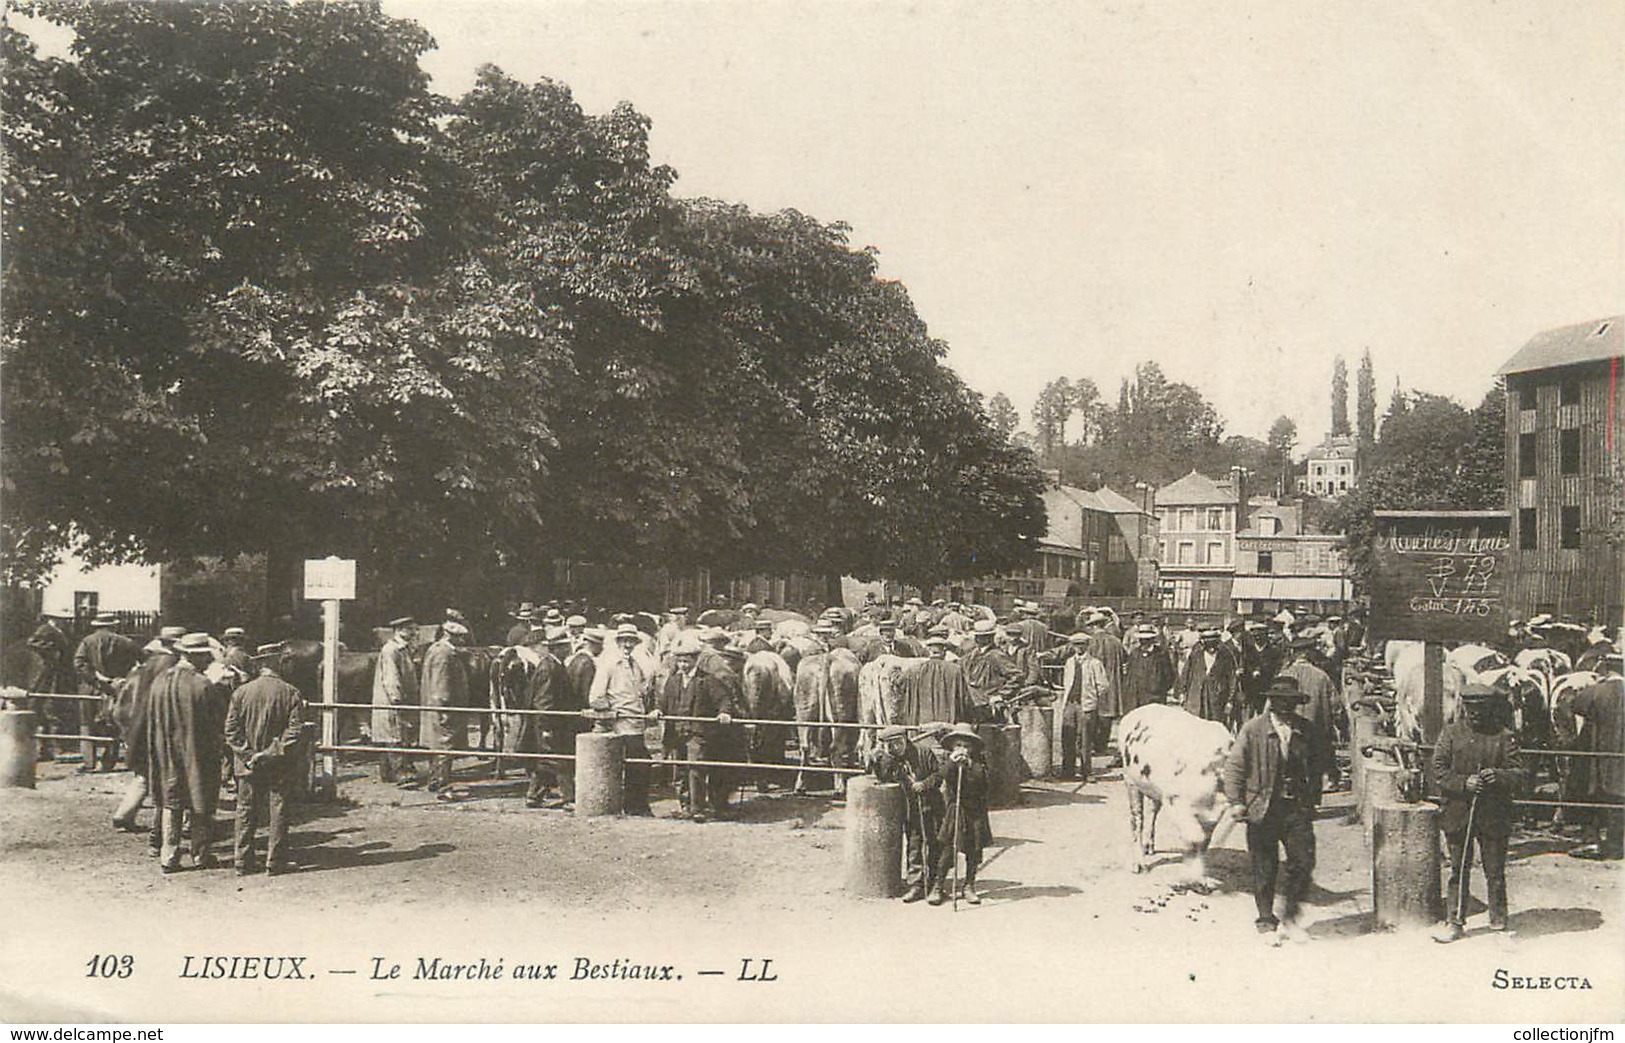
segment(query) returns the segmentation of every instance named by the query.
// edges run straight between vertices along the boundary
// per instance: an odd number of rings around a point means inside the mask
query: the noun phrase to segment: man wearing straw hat
[[[591,684],[590,707],[599,716],[595,730],[614,732],[623,744],[623,754],[626,761],[649,758],[643,715],[653,708],[657,663],[651,656],[646,662],[639,655],[643,635],[631,621],[617,624],[614,634],[615,652],[600,663]],[[624,805],[627,814],[645,816],[652,814],[648,799],[650,765],[626,762],[624,770]]]
[[[1267,711],[1248,720],[1238,732],[1223,769],[1223,789],[1240,822],[1244,822],[1253,875],[1258,933],[1276,945],[1289,936],[1297,935],[1300,904],[1310,884],[1317,854],[1313,820],[1332,755],[1321,734],[1296,712],[1306,699],[1294,677],[1280,674],[1267,689]],[[1285,851],[1284,880],[1279,888],[1283,907],[1278,917],[1275,908],[1281,848]]]
[[[686,633],[679,636],[673,647],[676,669],[667,680],[658,709],[651,711],[651,717],[710,718],[702,721],[682,720],[672,721],[666,731],[665,746],[668,757],[692,761],[710,760],[725,744],[721,732],[730,725],[734,709],[730,688],[714,675],[698,668],[702,647],[697,635]],[[725,786],[713,787],[712,769],[702,766],[691,766],[686,769],[685,813],[696,822],[706,822],[709,812],[727,812],[727,794]]]
[[[1519,762],[1518,738],[1504,724],[1505,707],[1503,694],[1488,685],[1474,683],[1463,686],[1460,697],[1466,718],[1446,725],[1439,735],[1433,755],[1433,769],[1443,801],[1439,818],[1450,860],[1450,875],[1447,891],[1447,923],[1433,938],[1445,944],[1463,937],[1472,847],[1476,844],[1481,858],[1486,884],[1489,928],[1494,932],[1507,929],[1506,857],[1513,816],[1513,801],[1527,781]]]
[[[255,840],[257,819],[265,817],[268,831],[265,864],[267,875],[277,875],[288,868],[284,851],[289,825],[287,806],[304,764],[298,755],[303,723],[303,701],[298,690],[283,680],[285,649],[281,643],[261,645],[251,660],[259,667],[259,676],[238,687],[231,695],[224,728],[237,779],[237,806],[234,836],[234,860],[237,875],[249,875],[255,872]]]
[[[117,739],[117,728],[113,717],[116,682],[126,677],[139,661],[139,649],[135,642],[116,631],[120,620],[113,613],[101,613],[94,618],[91,632],[81,640],[73,656],[74,667],[79,679],[79,694],[100,697],[99,702],[88,699],[79,701],[79,721],[81,733]],[[118,755],[118,742],[80,743],[84,756],[79,771],[114,771]]]
[[[167,874],[179,870],[183,813],[191,818],[191,852],[196,868],[208,868],[215,864],[209,850],[213,829],[213,817],[220,787],[220,755],[223,721],[204,671],[215,659],[212,641],[206,633],[188,633],[176,643],[182,659],[157,678],[152,691],[148,715],[148,743],[153,801],[161,813],[160,869]]]

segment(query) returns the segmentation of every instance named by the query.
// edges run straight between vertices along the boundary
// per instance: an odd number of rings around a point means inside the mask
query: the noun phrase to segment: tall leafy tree
[[[1350,432],[1348,409],[1348,379],[1346,365],[1342,356],[1337,355],[1334,362],[1331,384],[1331,424],[1330,433],[1334,436],[1347,436]]]
[[[1002,392],[997,392],[988,400],[987,409],[989,420],[995,430],[1007,439],[1013,439],[1020,425],[1020,416],[1008,396]]]
[[[1367,347],[1363,352],[1357,376],[1356,393],[1356,430],[1359,448],[1367,452],[1375,443],[1376,433],[1376,391],[1371,352]]]
[[[1066,428],[1073,409],[1073,391],[1071,383],[1067,377],[1058,377],[1047,383],[1038,395],[1032,410],[1032,419],[1036,442],[1041,459],[1048,461],[1066,444]]]
[[[1282,490],[1290,488],[1292,469],[1292,454],[1297,442],[1298,433],[1295,422],[1283,414],[1272,422],[1266,438],[1267,452],[1267,472]]]

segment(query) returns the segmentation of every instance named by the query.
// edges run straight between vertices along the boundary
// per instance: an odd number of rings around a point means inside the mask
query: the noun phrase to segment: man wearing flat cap
[[[1099,704],[1109,684],[1103,664],[1095,654],[1090,634],[1081,631],[1068,638],[1069,654],[1062,667],[1062,706],[1060,724],[1060,779],[1080,778],[1087,783],[1091,772],[1095,730],[1098,725]]]
[[[935,867],[940,853],[937,836],[944,814],[941,789],[929,782],[937,777],[943,752],[936,737],[948,730],[943,726],[940,732],[928,726],[890,725],[880,731],[865,768],[882,783],[896,783],[903,787],[905,807],[904,902],[911,903],[924,899],[933,888]]]
[[[439,709],[466,706],[468,702],[469,674],[467,661],[459,652],[459,647],[466,643],[469,633],[465,625],[449,619],[440,625],[441,634],[424,653],[420,689],[422,706]],[[467,735],[466,719],[457,713],[427,712],[420,715],[420,738],[425,747],[437,750],[455,749],[465,744]],[[450,786],[453,756],[447,755],[430,757],[427,787],[433,793]]]
[[[390,621],[391,635],[380,649],[375,669],[372,698],[371,737],[375,745],[388,747],[413,745],[418,731],[415,712],[394,709],[395,707],[417,705],[419,697],[419,677],[412,659],[412,644],[416,634],[416,621],[411,617],[400,617]],[[411,782],[410,758],[403,754],[388,752],[381,755],[380,780],[387,783],[407,784]]]
[[[1295,679],[1286,675],[1275,677],[1267,690],[1267,711],[1248,720],[1237,734],[1223,769],[1223,789],[1240,822],[1244,822],[1254,881],[1257,931],[1275,944],[1298,932],[1299,905],[1311,882],[1316,852],[1313,818],[1321,798],[1324,779],[1333,756],[1320,735],[1297,712],[1305,699]],[[1279,888],[1283,906],[1278,917],[1274,909],[1281,849],[1285,850],[1284,880]]]
[[[1124,677],[1120,687],[1120,707],[1124,715],[1144,704],[1164,702],[1175,680],[1175,671],[1162,644],[1158,628],[1152,624],[1142,624],[1137,627],[1134,648],[1126,654],[1124,664]]]
[[[268,828],[265,869],[272,876],[287,869],[285,846],[289,825],[287,805],[305,765],[298,755],[303,723],[303,700],[298,690],[282,679],[286,669],[284,646],[279,643],[261,646],[253,658],[259,665],[259,676],[236,688],[231,697],[224,726],[237,780],[237,806],[234,839],[235,872],[240,876],[256,872],[255,834],[258,821],[264,819]]]
[[[701,643],[695,634],[682,634],[672,648],[676,667],[660,693],[659,705],[649,716],[656,721],[665,716],[706,719],[671,721],[666,729],[665,750],[669,759],[700,761],[716,759],[710,754],[727,743],[721,733],[730,725],[735,708],[728,688],[716,677],[699,668]],[[686,768],[686,783],[680,795],[687,805],[682,812],[697,822],[705,822],[709,813],[727,812],[727,788],[721,787],[712,792],[712,769],[697,765]]]
[[[1439,733],[1433,756],[1433,770],[1443,801],[1438,821],[1444,834],[1451,867],[1446,900],[1447,924],[1434,936],[1436,941],[1447,943],[1461,938],[1465,931],[1461,896],[1470,866],[1464,863],[1467,843],[1478,847],[1485,877],[1490,930],[1501,931],[1507,929],[1507,902],[1505,868],[1508,841],[1513,819],[1513,802],[1528,781],[1520,763],[1518,738],[1505,725],[1505,700],[1502,694],[1488,685],[1473,683],[1462,687],[1460,698],[1466,719],[1450,722]]]
[[[1186,656],[1176,689],[1179,699],[1187,710],[1205,719],[1228,723],[1232,703],[1237,697],[1237,672],[1234,656],[1221,645],[1219,627],[1205,624],[1198,632],[1198,643]]]

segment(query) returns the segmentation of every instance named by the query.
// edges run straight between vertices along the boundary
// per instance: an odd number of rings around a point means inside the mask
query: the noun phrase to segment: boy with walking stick
[[[993,840],[988,811],[988,771],[980,756],[983,746],[981,738],[969,724],[960,724],[948,732],[940,742],[947,753],[939,771],[944,804],[948,812],[938,831],[938,839],[944,846],[939,857],[935,878],[936,888],[928,903],[936,907],[947,901],[951,876],[955,906],[962,892],[957,880],[958,853],[964,852],[966,869],[962,895],[969,904],[980,904],[981,900],[975,889],[976,876],[984,848]]]
[[[1446,925],[1433,936],[1436,941],[1447,944],[1464,936],[1469,887],[1467,883],[1475,841],[1478,847],[1486,881],[1490,930],[1501,931],[1507,928],[1507,904],[1505,866],[1514,799],[1525,783],[1525,774],[1518,762],[1519,748],[1516,736],[1504,726],[1503,697],[1493,688],[1480,684],[1469,684],[1460,693],[1467,720],[1451,722],[1440,733],[1434,753],[1434,772],[1444,799],[1440,819],[1450,859]]]

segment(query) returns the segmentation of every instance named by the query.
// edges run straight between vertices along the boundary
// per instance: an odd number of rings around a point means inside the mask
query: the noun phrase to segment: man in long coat
[[[139,661],[139,649],[135,642],[117,632],[118,616],[106,612],[94,618],[92,631],[81,640],[73,656],[74,667],[79,680],[79,694],[99,697],[99,701],[79,700],[79,722],[82,733],[117,739],[117,728],[114,718],[117,682],[125,678]],[[118,742],[80,743],[83,755],[80,771],[113,771],[118,759]]]
[[[148,725],[152,687],[158,678],[178,662],[180,657],[175,645],[185,632],[180,627],[166,627],[143,649],[146,659],[131,672],[122,698],[120,726],[127,739],[126,750],[127,765],[132,775],[112,816],[115,829],[131,832],[140,831],[135,818],[150,792],[151,770]],[[159,848],[161,836],[161,809],[151,834],[151,842],[155,853]]]
[[[899,783],[904,789],[904,879],[907,889],[902,899],[906,904],[922,900],[933,890],[940,846],[936,838],[944,815],[941,790],[926,781],[939,777],[940,762],[943,752],[937,741],[938,732],[891,724],[880,731],[865,768],[882,783]]]
[[[39,673],[27,682],[26,687],[33,691],[67,693],[72,690],[75,680],[72,658],[73,645],[59,622],[72,616],[54,611],[42,614],[39,624],[27,640],[28,647],[34,650],[40,661]],[[48,731],[61,733],[77,727],[77,706],[67,700],[41,700],[36,703]],[[52,760],[51,740],[41,740],[39,759]]]
[[[458,648],[468,637],[467,627],[449,619],[441,627],[441,636],[429,646],[424,655],[420,696],[424,707],[467,707],[470,667]],[[457,740],[460,734],[466,742],[466,720],[456,713],[425,713],[420,715],[420,738],[427,748],[439,750],[456,749],[460,744]],[[453,756],[449,755],[431,757],[427,786],[432,793],[450,785]]]
[[[260,647],[255,658],[261,665],[260,675],[237,688],[230,698],[224,729],[237,780],[237,807],[234,837],[234,861],[237,875],[253,874],[257,818],[266,817],[268,833],[265,866],[268,875],[276,875],[288,867],[284,851],[289,825],[287,805],[304,764],[297,755],[303,727],[303,702],[300,692],[281,678],[287,667],[278,659],[284,655],[281,644]]]
[[[1180,673],[1177,692],[1186,709],[1205,719],[1228,723],[1231,703],[1236,697],[1236,669],[1233,657],[1220,643],[1218,627],[1203,627],[1198,644],[1188,653]]]
[[[1097,703],[1097,727],[1093,732],[1094,744],[1090,752],[1097,754],[1105,752],[1117,721],[1125,711],[1121,704],[1121,689],[1126,651],[1122,640],[1112,632],[1110,618],[1102,615],[1093,620],[1087,629],[1092,654],[1100,661],[1105,675],[1106,686]]]
[[[1157,627],[1149,623],[1138,626],[1134,649],[1125,656],[1124,675],[1120,688],[1120,708],[1123,716],[1144,704],[1164,702],[1175,680],[1175,672],[1161,643]]]
[[[541,711],[578,711],[586,706],[585,702],[578,703],[562,658],[569,651],[570,639],[563,625],[546,630],[540,660],[531,670],[526,709]],[[574,774],[572,761],[530,760],[531,779],[526,796],[526,807],[560,809],[574,801]],[[574,737],[579,729],[579,719],[556,715],[543,716],[525,715],[521,727],[518,752],[529,753],[574,754]],[[548,801],[548,792],[556,785],[558,797]]]
[[[183,814],[191,818],[190,852],[198,869],[214,865],[209,850],[220,783],[220,755],[224,716],[220,701],[204,671],[214,659],[209,635],[195,632],[182,638],[176,645],[182,658],[154,682],[148,714],[148,752],[153,800],[161,811],[160,867],[165,874],[179,870]]]
[[[414,742],[418,731],[416,713],[397,710],[393,707],[417,705],[419,696],[419,678],[412,659],[411,645],[416,632],[416,621],[408,616],[390,621],[393,633],[380,650],[375,670],[372,696],[371,737],[375,746],[407,746]],[[380,763],[380,782],[404,784],[410,782],[410,757],[389,751],[383,754]]]
[[[991,620],[980,620],[973,629],[975,644],[964,657],[961,664],[972,695],[974,718],[972,722],[1002,720],[1004,704],[1020,692],[1021,679],[1014,660],[995,643],[996,627]]]
[[[1333,748],[1336,739],[1335,719],[1341,708],[1341,699],[1335,683],[1327,673],[1313,662],[1309,654],[1315,643],[1315,638],[1301,637],[1292,641],[1293,658],[1279,673],[1295,678],[1306,701],[1300,712],[1313,728],[1319,731],[1326,748]]]

